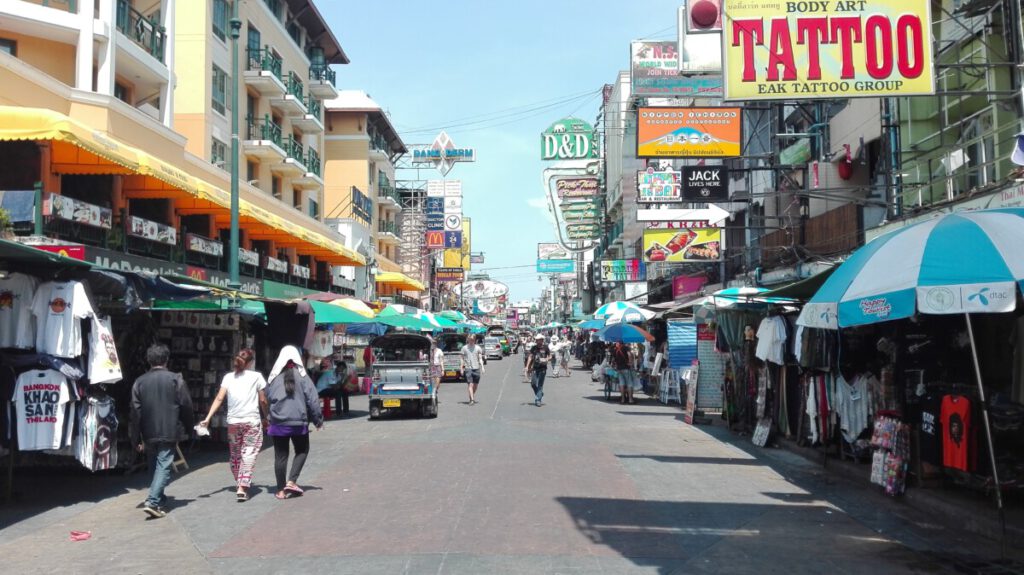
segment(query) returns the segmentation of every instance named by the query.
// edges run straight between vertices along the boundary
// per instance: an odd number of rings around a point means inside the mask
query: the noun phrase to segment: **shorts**
[[[431,376],[434,378],[438,378],[442,377],[443,371],[443,367],[436,365],[432,365],[430,369]]]
[[[475,383],[478,384],[481,378],[481,374],[480,370],[476,369],[466,369],[466,379],[467,383],[471,384]]]

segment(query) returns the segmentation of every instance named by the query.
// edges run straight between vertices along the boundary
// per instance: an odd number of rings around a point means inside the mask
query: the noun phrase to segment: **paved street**
[[[249,503],[235,503],[226,459],[228,451],[196,454],[193,471],[176,477],[168,489],[172,511],[166,519],[147,520],[139,509],[145,478],[71,476],[37,492],[21,483],[25,502],[0,509],[0,549],[5,572],[234,573],[781,573],[804,572],[857,573],[945,572],[950,564],[935,552],[995,554],[987,542],[958,536],[860,484],[824,475],[818,466],[781,450],[757,451],[719,427],[699,428],[682,424],[678,407],[666,407],[644,397],[637,406],[606,402],[586,371],[548,381],[545,407],[533,407],[529,386],[521,381],[521,355],[490,364],[476,406],[467,405],[463,384],[444,384],[438,419],[367,421],[364,397],[354,399],[355,417],[330,423],[313,437],[313,449],[301,481],[308,493],[302,498],[280,502],[272,497],[272,449],[262,453],[256,472],[257,493]],[[93,532],[89,541],[69,542],[71,530]]]

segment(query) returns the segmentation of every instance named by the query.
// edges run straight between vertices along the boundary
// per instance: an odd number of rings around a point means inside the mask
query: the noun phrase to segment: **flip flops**
[[[238,491],[237,493],[236,491],[236,501],[241,503],[242,502],[248,501],[249,497],[247,493],[247,492],[242,491]]]
[[[301,496],[304,492],[300,487],[294,484],[289,484],[284,487],[284,491],[290,492],[296,496]]]
[[[285,490],[281,490],[276,493],[275,496],[276,499],[283,500],[291,498],[293,494]]]

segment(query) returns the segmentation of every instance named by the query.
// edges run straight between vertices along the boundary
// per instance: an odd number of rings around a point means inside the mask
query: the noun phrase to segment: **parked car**
[[[370,419],[378,419],[383,413],[393,412],[416,413],[424,417],[436,417],[438,408],[437,393],[431,376],[429,359],[432,346],[430,339],[422,335],[406,333],[392,333],[375,338],[370,343],[376,358],[372,367],[372,379],[369,396]]]
[[[503,357],[503,353],[501,345],[497,337],[484,337],[484,353],[487,358],[502,359]]]
[[[467,343],[467,335],[463,334],[448,333],[444,333],[436,337],[435,344],[444,352],[444,359],[442,375],[442,380],[461,381],[465,379],[461,367],[461,348]]]

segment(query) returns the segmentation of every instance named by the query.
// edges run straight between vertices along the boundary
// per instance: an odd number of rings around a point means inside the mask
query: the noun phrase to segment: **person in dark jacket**
[[[138,451],[147,453],[152,479],[149,493],[143,508],[144,512],[153,518],[166,516],[164,491],[169,481],[176,445],[185,431],[193,427],[193,407],[188,389],[181,375],[168,370],[169,351],[166,345],[154,344],[147,351],[147,361],[152,369],[136,380],[132,388],[131,409],[131,430],[132,440]]]
[[[269,377],[270,381],[265,393],[270,404],[268,434],[273,440],[275,455],[275,471],[277,482],[276,498],[285,499],[303,494],[303,490],[296,484],[309,450],[309,424],[313,423],[318,430],[323,428],[323,416],[316,387],[304,368],[300,354],[294,346],[287,346],[282,349]],[[286,482],[290,443],[295,448],[295,456]]]

